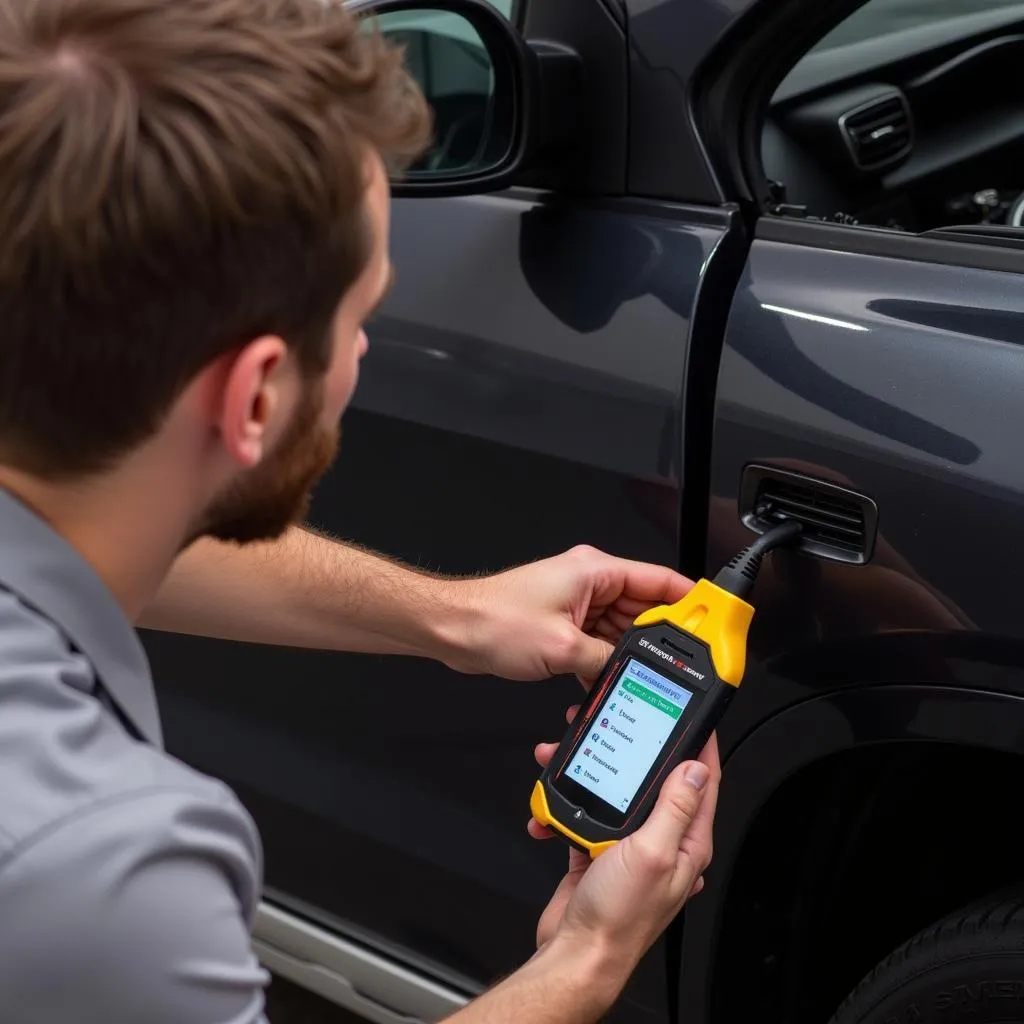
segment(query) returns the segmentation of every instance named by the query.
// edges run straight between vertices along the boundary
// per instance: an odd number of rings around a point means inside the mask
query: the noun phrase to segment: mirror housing
[[[359,17],[377,19],[385,37],[417,36],[424,44],[445,40],[450,52],[469,56],[480,69],[483,59],[490,63],[490,93],[470,97],[480,109],[465,111],[450,124],[436,124],[435,143],[424,159],[390,183],[393,196],[454,196],[496,192],[516,184],[529,184],[538,177],[549,179],[563,156],[572,150],[581,121],[576,109],[582,88],[582,63],[575,53],[546,43],[530,45],[487,0],[347,0],[346,7]],[[478,151],[488,150],[486,157],[460,166],[442,166],[451,135],[461,132],[464,138],[467,124],[478,131]],[[474,40],[465,31],[438,33],[430,29],[446,16],[452,18],[449,28],[457,24],[476,34]],[[429,84],[417,79],[438,119],[445,97],[432,96]],[[417,78],[410,55],[407,50],[407,64]]]

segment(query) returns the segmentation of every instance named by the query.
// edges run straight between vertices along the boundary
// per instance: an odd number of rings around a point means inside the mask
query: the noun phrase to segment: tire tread
[[[831,1024],[855,1024],[897,988],[956,954],[963,956],[1014,949],[1024,950],[1024,898],[1018,893],[963,908],[916,934],[879,963],[861,981],[846,998],[833,1016]]]

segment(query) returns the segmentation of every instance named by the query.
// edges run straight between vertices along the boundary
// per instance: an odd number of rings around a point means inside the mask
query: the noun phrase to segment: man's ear
[[[283,406],[287,405],[287,383],[288,349],[282,338],[267,336],[252,341],[233,357],[226,367],[217,416],[217,424],[225,450],[230,457],[246,468],[252,467],[261,461],[271,439],[279,432]]]

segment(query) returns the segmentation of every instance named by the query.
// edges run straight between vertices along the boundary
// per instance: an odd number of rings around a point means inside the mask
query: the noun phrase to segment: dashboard
[[[771,103],[762,136],[762,164],[768,179],[784,186],[786,203],[806,208],[807,216],[845,223],[859,223],[917,232],[962,224],[1024,225],[1024,2],[990,11],[959,16],[807,54],[780,85]]]

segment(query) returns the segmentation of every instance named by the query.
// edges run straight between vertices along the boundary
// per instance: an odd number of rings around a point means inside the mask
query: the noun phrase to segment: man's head
[[[241,540],[274,535],[303,510],[306,493],[334,455],[338,418],[350,397],[366,341],[361,327],[388,286],[388,191],[384,164],[400,165],[423,150],[430,126],[425,104],[394,52],[331,0],[0,0],[0,465],[51,483],[104,477],[144,452],[157,453],[169,468],[165,486],[195,489],[193,530]]]

